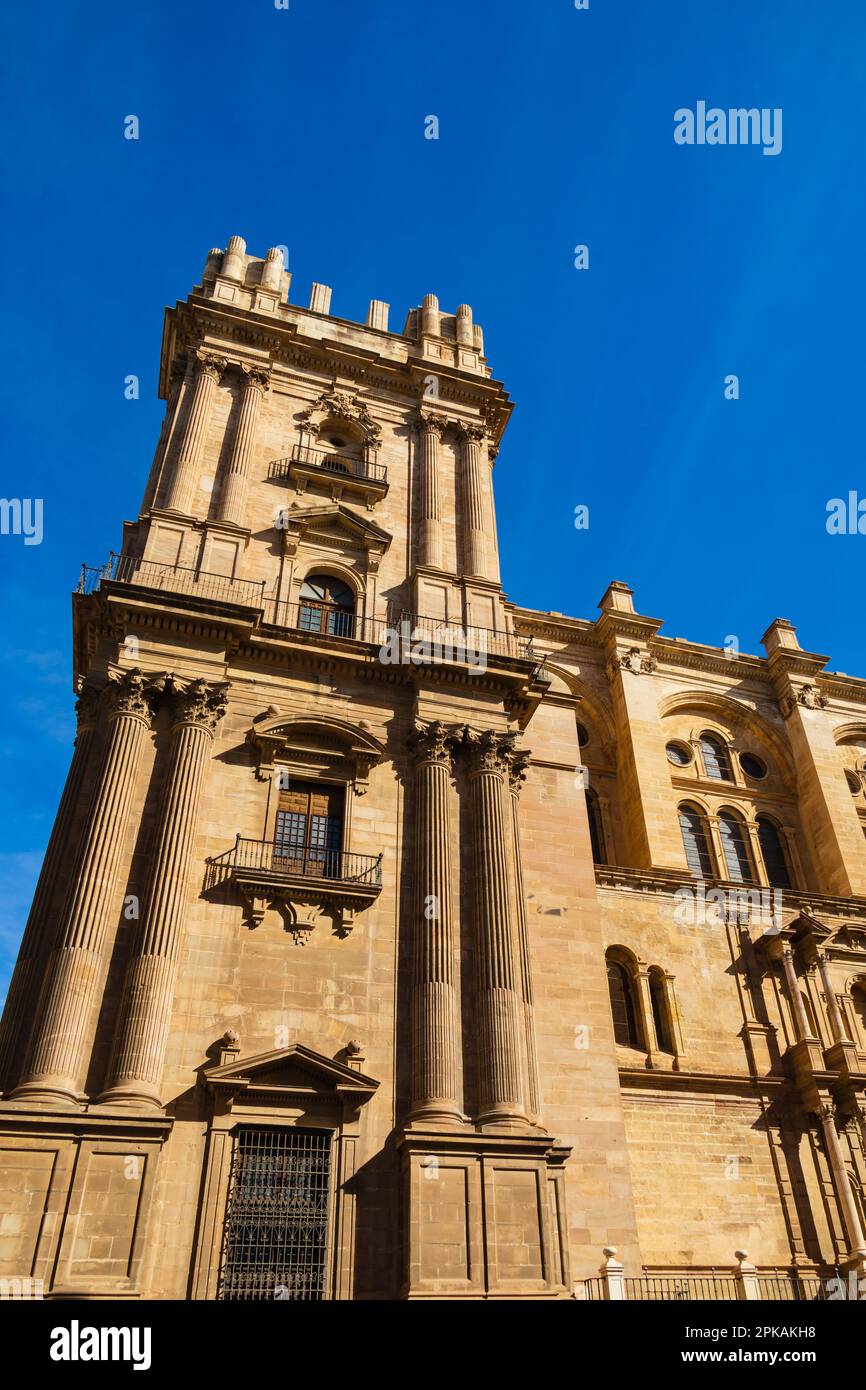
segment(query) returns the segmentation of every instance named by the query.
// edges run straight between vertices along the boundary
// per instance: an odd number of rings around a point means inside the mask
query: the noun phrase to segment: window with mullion
[[[700,744],[704,765],[705,775],[711,780],[733,781],[731,765],[727,749],[721,739],[711,734],[702,734]]]
[[[704,818],[699,812],[689,807],[682,807],[679,811],[679,821],[688,868],[694,877],[701,879],[711,878],[713,874],[713,863],[708,842]]]

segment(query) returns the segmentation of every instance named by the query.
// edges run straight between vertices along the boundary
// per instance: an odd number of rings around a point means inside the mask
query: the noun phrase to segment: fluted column
[[[443,1122],[463,1119],[458,1097],[458,1020],[455,985],[448,799],[452,757],[451,736],[439,721],[418,726],[411,741],[415,754],[415,893],[413,982],[411,1002],[412,1068],[412,1120]]]
[[[125,980],[107,1086],[100,1098],[101,1103],[160,1106],[159,1092],[174,991],[177,958],[181,940],[189,863],[201,784],[216,728],[226,706],[226,687],[195,680],[184,690],[177,690],[168,763],[155,833],[137,940]]]
[[[200,468],[202,455],[215,389],[226,366],[226,359],[200,349],[196,354],[195,381],[191,406],[165,506],[169,509],[189,515]]]
[[[856,1199],[852,1187],[836,1126],[834,1108],[830,1103],[823,1103],[818,1116],[823,1134],[825,1147],[849,1245],[849,1255],[866,1258],[866,1240]]]
[[[512,859],[514,870],[515,904],[520,972],[520,991],[522,1002],[527,1085],[526,1106],[529,1116],[537,1121],[540,1105],[537,1051],[534,1018],[534,1005],[520,839],[519,830],[519,796],[530,759],[527,752],[514,754],[509,767],[509,785],[511,801]]]
[[[786,942],[781,948],[781,959],[797,1035],[797,1041],[814,1040],[814,1036],[803,1001],[795,968],[791,947]]]
[[[73,852],[69,839],[98,719],[99,703],[96,691],[87,687],[76,702],[77,732],[71,763],[38,880],[0,1024],[0,1092],[6,1091],[17,1079],[17,1065],[22,1041],[35,1004],[41,964],[50,942],[51,926],[51,908],[58,882],[59,870],[68,864]]]
[[[462,523],[464,542],[464,573],[471,576],[486,577],[485,555],[486,551],[485,524],[485,463],[482,457],[482,444],[485,438],[485,432],[482,426],[469,425],[460,427],[461,451],[461,477]]]
[[[480,734],[467,730],[474,853],[473,866],[477,972],[479,1091],[479,1122],[527,1122],[522,1100],[519,1020],[522,1010],[518,995],[509,905],[506,838],[504,820],[504,782],[511,750],[511,737],[488,731]]]
[[[151,721],[151,699],[160,682],[148,682],[138,669],[113,677],[106,693],[109,709],[109,726],[104,757],[82,835],[78,863],[72,877],[62,915],[57,945],[51,955],[29,1056],[14,1096],[67,1102],[77,1100],[85,1083],[91,1037],[103,969],[103,949],[107,925],[115,900],[117,875],[143,741]]]
[[[418,418],[420,469],[418,544],[418,564],[442,567],[442,525],[439,483],[440,455],[439,445],[447,424],[446,417],[437,414],[421,411]]]
[[[823,987],[829,1020],[834,1042],[853,1044],[853,1040],[848,1035],[846,1024],[841,1013],[831,977],[829,971],[826,958],[822,950],[818,950],[816,954],[817,964]]]
[[[238,422],[226,470],[222,482],[218,511],[219,519],[239,526],[245,525],[247,480],[255,442],[256,427],[260,404],[270,384],[270,373],[266,369],[242,364],[241,369],[243,383]]]

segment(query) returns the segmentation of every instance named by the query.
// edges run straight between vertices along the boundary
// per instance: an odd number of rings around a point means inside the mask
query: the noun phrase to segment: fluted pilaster
[[[529,754],[521,751],[511,758],[508,774],[511,804],[512,852],[515,898],[514,909],[517,929],[520,987],[524,1022],[523,1037],[525,1052],[527,1090],[526,1095],[526,1107],[531,1119],[538,1119],[540,1107],[538,1066],[534,1016],[534,1004],[519,827],[519,796],[529,762]]]
[[[506,838],[504,820],[504,779],[507,775],[513,736],[486,732],[479,734],[467,731],[466,740],[470,758],[469,775],[471,789],[474,860],[474,911],[476,935],[480,1122],[526,1121],[522,1097],[520,1033],[522,1006],[518,996],[509,903]]]
[[[455,986],[448,799],[452,756],[451,737],[443,724],[436,722],[418,726],[411,741],[416,755],[415,788],[415,889],[413,985],[411,1002],[412,1058],[412,1120],[449,1121],[462,1119],[458,1096],[458,1020]]]
[[[243,382],[238,423],[220,493],[218,515],[220,520],[240,526],[244,526],[249,471],[253,453],[259,408],[270,381],[270,371],[257,367],[242,365],[241,370]]]
[[[135,952],[127,970],[108,1081],[101,1102],[160,1106],[159,1091],[173,999],[178,951],[181,941],[188,871],[201,785],[217,724],[225,710],[227,689],[198,679],[177,693],[168,763],[152,851]]]
[[[447,424],[446,417],[422,410],[418,418],[419,450],[420,471],[418,539],[418,564],[442,567],[442,525],[439,481],[440,459],[440,442]]]
[[[143,739],[151,721],[151,699],[159,685],[149,681],[136,669],[113,678],[105,694],[109,705],[109,726],[103,762],[88,812],[79,850],[79,862],[71,880],[58,935],[59,942],[50,959],[28,1061],[14,1095],[66,1102],[78,1099],[84,1084],[102,974],[105,932],[113,904],[118,867],[133,796]]]
[[[462,426],[460,433],[461,445],[461,476],[462,520],[464,543],[464,574],[487,578],[486,555],[486,493],[485,462],[482,455],[482,445],[486,435],[482,426]]]
[[[31,1021],[41,974],[40,967],[51,944],[51,909],[58,883],[60,865],[68,864],[72,851],[69,838],[98,720],[99,702],[96,692],[89,687],[83,691],[76,704],[78,726],[72,759],[25,928],[0,1025],[0,1092],[5,1091],[17,1080],[18,1060],[27,1025]]]
[[[215,389],[226,366],[226,359],[201,350],[196,353],[195,380],[192,401],[177,462],[166,501],[167,508],[176,510],[186,515],[190,513],[196,485],[200,472],[201,460]]]

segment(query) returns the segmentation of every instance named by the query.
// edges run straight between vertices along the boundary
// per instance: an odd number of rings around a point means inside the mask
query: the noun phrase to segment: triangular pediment
[[[340,1100],[352,1095],[365,1100],[377,1091],[378,1081],[296,1042],[287,1048],[242,1059],[236,1059],[205,1070],[204,1077],[206,1084],[212,1088],[232,1092],[265,1090],[290,1094],[314,1094]]]
[[[811,936],[817,942],[823,942],[834,935],[834,930],[808,912],[803,911],[788,924],[787,931],[795,941]]]
[[[294,531],[300,535],[310,532],[336,539],[347,539],[357,547],[387,550],[392,540],[390,533],[373,523],[359,516],[348,507],[336,504],[304,508],[291,508],[284,514],[286,529]]]

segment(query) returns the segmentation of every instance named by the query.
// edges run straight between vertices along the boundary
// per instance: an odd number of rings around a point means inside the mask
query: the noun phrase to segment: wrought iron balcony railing
[[[139,587],[262,610],[264,581],[245,580],[175,565],[143,560],[127,555],[118,555],[111,553],[108,563],[100,567],[83,566],[76,592],[87,594],[98,590],[105,583],[114,583]]]
[[[210,859],[209,863],[216,869],[249,871],[275,878],[301,878],[342,885],[350,885],[378,889],[382,882],[382,854],[374,856],[332,850],[303,847],[299,848],[280,842],[247,839],[238,836],[233,847]]]
[[[387,471],[386,466],[335,451],[303,445],[296,445],[289,456],[272,461],[268,468],[268,477],[272,479],[290,476],[294,465],[318,469],[329,474],[342,475],[378,484],[387,484]]]

